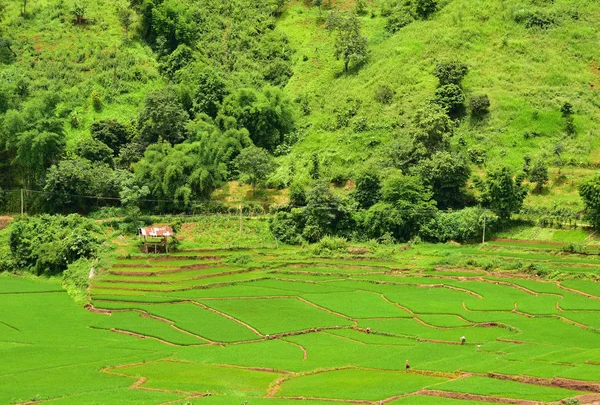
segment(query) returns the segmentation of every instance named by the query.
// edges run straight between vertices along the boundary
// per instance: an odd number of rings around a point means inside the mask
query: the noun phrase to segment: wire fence
[[[129,215],[123,200],[119,197],[107,196],[85,195],[51,192],[41,190],[23,189],[14,189],[10,190],[0,190],[0,216],[6,216],[31,215],[45,213],[59,213],[64,214],[75,213],[86,214],[99,219],[123,216]],[[185,201],[185,209],[177,209],[183,205],[181,200],[141,198],[133,201],[129,200],[125,201],[127,207],[137,206],[141,208],[141,212],[146,216],[188,218],[210,215],[252,217],[260,217],[272,213],[273,206],[263,202],[243,201],[234,201],[220,202],[201,200]],[[520,212],[512,216],[512,224],[522,222],[529,225],[534,225],[542,228],[573,229],[591,226],[590,216],[581,211],[577,211],[559,207],[549,209],[537,207],[524,207]],[[427,214],[452,211],[405,209],[404,212]],[[59,211],[53,208],[58,200],[63,208]],[[484,210],[484,216],[494,217],[490,210]],[[68,208],[69,204],[64,204],[70,202],[73,208]]]
[[[49,192],[41,190],[23,189],[14,189],[12,190],[0,190],[0,215],[9,216],[15,216],[27,214],[56,213],[66,214],[73,213],[87,214],[97,217],[109,217],[117,215],[125,215],[127,210],[137,206],[145,215],[160,216],[192,217],[200,215],[215,214],[233,216],[243,215],[253,217],[269,214],[270,206],[262,202],[250,201],[235,201],[219,202],[203,200],[176,200],[142,198],[135,200],[125,200],[118,197]],[[60,209],[52,208],[59,205]],[[185,204],[185,209],[181,208]]]

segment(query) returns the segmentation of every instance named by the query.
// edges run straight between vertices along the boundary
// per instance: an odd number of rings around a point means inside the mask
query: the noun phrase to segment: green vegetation
[[[597,254],[572,252],[542,240],[535,244],[509,240],[480,246],[418,243],[404,246],[371,242],[359,246],[342,238],[326,237],[310,248],[281,246],[266,232],[268,218],[243,219],[243,227],[255,226],[240,233],[238,218],[231,223],[208,217],[178,224],[186,251],[160,256],[142,254],[134,237],[115,233],[110,223],[93,224],[104,233],[110,248],[98,250],[100,266],[83,258],[69,265],[61,278],[36,278],[23,268],[21,278],[6,272],[0,275],[1,382],[6,382],[0,401],[19,403],[34,400],[71,404],[88,403],[118,396],[116,403],[160,404],[171,401],[196,404],[257,403],[289,405],[301,396],[309,404],[320,404],[319,399],[379,401],[409,394],[390,403],[469,405],[498,398],[553,402],[581,396],[591,389],[583,384],[599,381],[597,340],[600,261]],[[205,230],[216,234],[214,242],[239,237],[235,250],[207,244]],[[571,231],[565,239],[580,242],[590,234]],[[1,232],[0,236],[24,226],[17,222]],[[60,286],[61,282],[77,300],[70,299]],[[95,270],[90,281],[88,267],[93,265]],[[405,360],[410,361],[411,371],[405,371]],[[65,378],[77,382],[65,386]]]
[[[519,2],[515,0],[484,2],[413,0],[268,2],[171,1],[155,0],[67,6],[57,0],[25,5],[15,0],[3,0],[0,28],[0,74],[4,77],[0,105],[1,190],[27,189],[25,209],[29,212],[89,212],[105,207],[119,207],[119,216],[172,212],[219,212],[247,203],[280,211],[273,226],[282,242],[312,242],[332,233],[358,242],[370,239],[406,241],[420,235],[419,229],[438,216],[437,211],[486,205],[502,220],[521,214],[545,224],[557,217],[580,221],[583,207],[594,225],[594,206],[586,192],[599,145],[591,136],[598,128],[595,94],[595,29],[600,9],[583,1]],[[301,195],[324,185],[332,189],[327,216],[336,216],[336,227],[316,213],[324,206],[294,212],[308,203]],[[384,194],[386,184],[397,182],[400,174],[411,181],[415,195]],[[18,211],[18,194],[2,191],[3,211]],[[470,241],[474,236],[460,234],[428,239]],[[408,201],[427,213],[420,216],[401,207]],[[239,182],[251,185],[252,193],[238,188]],[[471,228],[472,220],[460,225]]]
[[[600,22],[600,4],[586,0],[264,0],[129,0],[86,2],[0,0],[0,214],[0,252],[0,403],[99,403],[291,405],[301,398],[309,404],[378,401],[400,404],[473,404],[480,400],[520,400],[576,402],[600,381],[598,338],[600,179],[596,174],[599,146],[597,26]],[[175,231],[169,256],[144,254],[134,231],[150,224],[170,225]]]

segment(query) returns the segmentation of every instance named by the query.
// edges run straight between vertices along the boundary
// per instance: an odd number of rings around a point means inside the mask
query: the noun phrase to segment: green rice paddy
[[[559,250],[511,244],[479,246],[419,245],[386,253],[319,258],[302,249],[221,251],[207,259],[190,253],[159,257],[139,255],[114,261],[111,268],[96,275],[89,290],[91,305],[86,309],[77,307],[56,281],[4,276],[0,277],[0,404],[97,404],[291,405],[300,402],[312,405],[353,403],[407,405],[471,405],[497,401],[507,403],[553,403],[569,398],[600,398],[600,288],[595,280],[600,260],[596,255],[567,254]],[[561,268],[560,277],[539,278],[521,270],[533,262]],[[248,264],[229,265],[241,256],[249,256]],[[512,269],[506,264],[514,259],[522,262],[521,269]],[[570,265],[588,269],[582,279],[580,271]]]

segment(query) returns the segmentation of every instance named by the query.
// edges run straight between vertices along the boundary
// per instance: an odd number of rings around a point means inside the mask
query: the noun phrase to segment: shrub
[[[289,205],[293,207],[300,207],[306,205],[306,193],[304,185],[298,182],[293,182],[289,189]]]
[[[472,98],[470,102],[470,107],[472,115],[479,117],[483,116],[489,113],[490,101],[488,96],[484,94],[480,94],[482,95],[477,95]]]
[[[441,106],[447,113],[452,114],[458,113],[464,109],[465,96],[463,91],[458,84],[448,84],[447,85],[443,85],[436,89],[435,94],[434,102]]]
[[[476,207],[471,207],[455,212],[440,212],[430,221],[422,226],[420,234],[423,239],[433,242],[446,242],[452,240],[459,242],[474,242],[482,237],[484,218],[483,219],[484,212],[482,208]],[[495,221],[495,217],[487,215],[486,218],[486,226],[492,227]]]
[[[434,75],[438,78],[441,86],[452,84],[459,85],[467,74],[469,70],[468,66],[463,63],[455,61],[451,61],[449,62],[445,62],[439,63],[436,67],[434,71]]]
[[[395,93],[393,89],[387,85],[383,84],[377,87],[374,98],[376,101],[382,104],[388,104],[392,103]]]
[[[289,212],[283,211],[277,212],[269,221],[269,228],[275,237],[275,238],[284,243],[291,244],[298,244],[302,242],[302,234],[304,230],[304,224],[303,209],[293,209]]]
[[[313,254],[318,255],[325,255],[330,254],[336,252],[346,252],[347,250],[348,244],[346,239],[341,237],[328,236],[324,236],[321,240],[314,245],[312,250]]]
[[[386,26],[386,30],[391,33],[395,33],[404,27],[415,21],[414,17],[410,14],[406,13],[397,13],[392,15],[387,19]]]

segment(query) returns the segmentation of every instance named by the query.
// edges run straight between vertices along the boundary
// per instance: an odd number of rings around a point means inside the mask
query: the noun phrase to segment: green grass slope
[[[278,28],[286,33],[297,50],[293,76],[286,87],[288,94],[308,98],[312,113],[304,119],[305,135],[292,151],[290,162],[318,151],[329,175],[351,176],[368,158],[375,161],[385,160],[389,139],[403,136],[402,127],[410,128],[414,111],[432,99],[438,82],[432,72],[439,61],[457,60],[467,64],[471,70],[462,83],[468,99],[476,94],[487,94],[491,101],[490,114],[482,120],[466,115],[455,130],[454,142],[462,142],[469,151],[485,150],[487,162],[503,161],[516,168],[522,166],[524,155],[544,156],[556,167],[567,165],[585,167],[569,178],[569,183],[590,174],[598,159],[598,142],[594,135],[600,124],[598,113],[600,76],[597,58],[598,26],[600,6],[594,2],[558,0],[554,2],[518,0],[451,0],[428,20],[413,22],[392,35],[385,30],[386,18],[381,15],[380,1],[368,3],[369,13],[361,18],[364,33],[369,39],[370,57],[366,64],[343,75],[343,65],[333,57],[332,38],[318,20],[318,8],[308,8],[301,2],[294,2],[281,19]],[[556,24],[546,29],[526,28],[525,24],[515,21],[518,14],[535,10],[555,16]],[[361,106],[347,128],[335,129],[336,114],[346,108],[349,99],[361,99]],[[574,105],[577,134],[571,137],[566,135],[560,109],[566,101]],[[387,106],[376,102],[374,96],[379,85],[388,85],[396,92],[393,102]],[[559,201],[564,193],[576,193],[575,187],[565,190],[553,184]],[[548,197],[540,196],[530,202],[547,204]],[[356,130],[364,120],[367,124],[363,133]],[[556,168],[550,179],[556,179]]]

